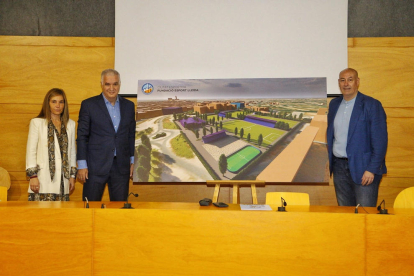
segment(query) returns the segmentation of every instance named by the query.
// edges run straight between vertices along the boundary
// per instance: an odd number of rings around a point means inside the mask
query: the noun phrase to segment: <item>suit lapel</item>
[[[333,124],[333,120],[335,117],[337,112],[342,101],[343,97],[341,95],[340,99],[341,97],[341,100],[336,101],[332,107],[332,114],[328,114],[328,116],[331,116],[329,117],[333,119],[331,120]]]
[[[119,97],[120,111],[120,118],[121,116],[119,126],[121,126],[124,119],[126,115],[125,114],[126,110],[125,106],[126,102],[123,98]]]
[[[363,104],[364,106],[363,99],[363,94],[359,92],[358,92],[353,109],[350,120],[348,132],[348,142],[349,142],[356,128],[359,118],[363,112]]]
[[[105,113],[105,118],[107,118],[112,126],[112,130],[114,130],[114,126],[111,118],[105,103],[105,100],[102,98],[104,97],[102,94],[98,96],[97,103],[103,113],[104,115]]]

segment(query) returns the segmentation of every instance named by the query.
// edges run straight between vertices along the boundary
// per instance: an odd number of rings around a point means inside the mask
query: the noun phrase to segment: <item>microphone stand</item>
[[[284,212],[286,211],[285,207],[287,204],[285,200],[281,197],[281,205],[282,206],[278,207],[278,211]]]
[[[384,199],[377,208],[377,209],[379,212],[379,214],[388,214],[388,209],[385,209],[385,199]],[[383,203],[384,205],[384,206],[382,209],[381,206]]]
[[[138,194],[134,194],[132,191],[127,197],[127,201],[125,204],[124,202],[124,207],[120,208],[123,209],[134,209],[131,205],[131,203],[128,203],[128,201],[130,195],[134,195],[136,197],[140,196]]]

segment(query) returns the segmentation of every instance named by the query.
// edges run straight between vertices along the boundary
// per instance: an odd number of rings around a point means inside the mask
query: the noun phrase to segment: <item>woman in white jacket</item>
[[[28,193],[28,201],[69,201],[69,195],[75,187],[76,167],[75,130],[75,122],[69,119],[68,102],[64,91],[57,88],[52,88],[46,95],[44,99],[42,109],[37,117],[31,120],[27,144],[26,159],[26,171],[27,175],[30,179]]]

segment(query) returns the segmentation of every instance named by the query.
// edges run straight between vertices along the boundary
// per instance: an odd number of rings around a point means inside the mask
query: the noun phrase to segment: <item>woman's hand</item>
[[[75,178],[70,177],[69,180],[69,193],[70,195],[73,191],[75,187]]]
[[[31,178],[29,183],[30,187],[31,190],[35,193],[39,193],[40,187],[40,183],[37,177],[33,178]]]

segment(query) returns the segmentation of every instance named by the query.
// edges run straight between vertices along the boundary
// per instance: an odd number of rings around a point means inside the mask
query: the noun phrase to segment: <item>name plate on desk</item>
[[[268,205],[264,205],[250,204],[240,204],[241,210],[245,210],[260,211],[270,211],[272,210],[270,206]]]

